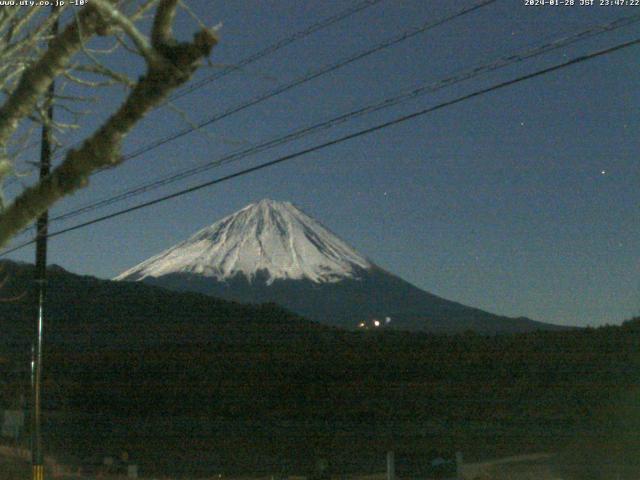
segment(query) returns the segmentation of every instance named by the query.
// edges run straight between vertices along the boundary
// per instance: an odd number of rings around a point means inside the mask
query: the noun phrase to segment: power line
[[[354,14],[364,10],[382,1],[383,0],[366,0],[337,14],[319,21],[313,24],[305,29],[295,33],[241,60],[236,64],[191,84],[185,88],[171,96],[168,101],[173,101],[187,95],[200,88],[244,67],[278,51],[294,42],[312,34],[313,33],[336,23]]]
[[[289,45],[306,37],[314,33],[337,23],[353,15],[384,1],[385,0],[364,0],[338,13],[323,19],[317,21],[306,28],[296,32],[242,59],[234,65],[226,67],[220,71],[198,81],[175,93],[159,105],[154,108],[154,110],[158,109],[169,103],[185,96],[233,72],[240,71],[245,67],[284,48]],[[73,143],[68,149],[79,146],[82,142]],[[14,179],[6,184],[10,186],[18,180]],[[54,156],[55,159],[62,157],[62,152]]]
[[[476,77],[549,52],[612,30],[633,24],[640,21],[640,13],[632,16],[622,18],[606,24],[593,26],[583,31],[512,54],[437,81],[417,87],[377,103],[366,106],[270,140],[249,148],[231,153],[220,158],[134,187],[123,192],[60,214],[52,218],[51,221],[65,220],[127,199],[220,166],[304,137],[320,130],[332,127],[360,116],[378,111],[406,101]]]
[[[571,60],[482,89],[456,98],[394,119],[299,151],[261,164],[166,195],[110,214],[106,215],[48,234],[46,238],[51,238],[98,223],[175,198],[267,168],[365,135],[418,118],[425,115],[463,102],[512,85],[544,75],[599,57],[640,44],[640,39],[636,39],[604,49],[580,56]],[[1,257],[32,244],[36,240],[32,240],[0,253]]]
[[[319,77],[327,74],[390,47],[398,44],[411,38],[496,2],[498,0],[483,0],[473,5],[460,9],[455,13],[433,21],[429,21],[386,40],[360,52],[311,72],[291,82],[281,85],[275,89],[232,107],[220,113],[216,114],[197,124],[150,143],[124,156],[123,161],[132,159],[195,131],[274,97]],[[106,168],[99,171],[108,170]]]
[[[138,149],[123,156],[122,162],[133,159],[168,143],[241,111],[275,97],[305,83],[334,71],[378,52],[407,40],[427,31],[494,3],[499,0],[483,0],[475,4],[461,9],[452,14],[433,21],[428,21],[417,27],[412,28],[360,52],[311,72],[291,82],[281,85],[275,89],[258,96],[250,100],[240,103],[197,124],[172,134],[156,140]],[[113,167],[106,167],[96,170],[95,174],[111,169]]]

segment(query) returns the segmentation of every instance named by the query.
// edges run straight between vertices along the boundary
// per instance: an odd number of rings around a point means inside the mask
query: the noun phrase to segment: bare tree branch
[[[131,20],[135,22],[136,21],[144,17],[147,13],[159,0],[148,0],[140,5],[137,10],[130,15]]]
[[[97,64],[93,65],[82,65],[74,66],[72,70],[76,71],[98,75],[109,78],[114,81],[112,83],[119,83],[131,88],[135,87],[135,82],[124,74],[120,73],[101,64]]]
[[[35,218],[60,199],[87,185],[91,174],[97,170],[116,165],[122,161],[121,150],[122,141],[138,122],[153,108],[161,103],[171,91],[188,81],[217,42],[216,34],[210,29],[204,29],[195,34],[192,42],[177,42],[172,36],[172,24],[178,0],[161,0],[157,10],[152,29],[152,61],[147,55],[147,73],[139,79],[117,111],[106,120],[104,124],[79,147],[68,152],[61,164],[47,177],[32,187],[25,189],[0,215],[0,246],[5,245],[10,238],[24,228]],[[97,14],[103,10],[97,6],[83,10],[78,20],[50,42],[50,48],[34,66],[26,70],[13,94],[0,110],[0,145],[4,145],[14,131],[19,120],[31,114],[36,106],[38,97],[43,93],[56,75],[63,73],[71,57],[81,49],[81,34],[94,33],[105,26],[100,23],[105,19]],[[122,28],[122,24],[112,15],[107,15],[109,26],[117,25]],[[100,0],[95,0],[95,4],[105,4]]]
[[[151,63],[159,62],[162,60],[153,48],[152,48],[147,39],[128,18],[117,10],[110,2],[103,0],[92,0],[92,4],[104,15],[110,20],[121,28],[131,39],[137,48],[147,61]]]
[[[0,145],[5,145],[18,126],[19,121],[31,113],[39,99],[47,90],[56,76],[62,73],[73,55],[80,51],[82,38],[80,34],[80,28],[85,34],[94,35],[101,19],[94,8],[86,7],[80,14],[77,22],[72,23],[58,36],[52,39],[47,50],[37,62],[25,70],[16,88],[6,102],[0,108]]]
[[[173,40],[172,31],[172,26],[178,4],[178,0],[161,0],[158,7],[152,29],[151,42],[155,49],[160,49],[167,45]]]

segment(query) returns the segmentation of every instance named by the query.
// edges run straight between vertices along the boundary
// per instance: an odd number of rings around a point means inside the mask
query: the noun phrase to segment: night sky
[[[640,210],[640,135],[640,46],[636,46],[478,97],[422,117],[171,201],[51,239],[49,261],[74,272],[108,279],[241,207],[265,197],[293,202],[382,267],[434,294],[491,312],[566,325],[618,324],[640,312],[639,280]],[[195,166],[408,90],[622,17],[640,14],[640,7],[599,6],[526,6],[524,0],[499,1],[323,76],[131,160],[120,168],[95,175],[89,188],[55,207],[52,216],[188,167]],[[463,0],[385,0],[175,101],[178,112],[164,107],[150,115],[128,139],[126,153],[186,127],[184,114],[194,123],[408,30],[478,2]],[[640,37],[640,22],[336,126],[300,140],[203,173],[114,205],[50,225],[53,231],[341,136],[615,44]],[[278,40],[360,2],[352,1],[190,0],[191,9],[208,25],[222,23],[220,44],[196,80],[212,75]],[[71,140],[85,134],[119,101],[121,90],[108,90]],[[188,14],[179,18],[176,34],[185,38],[196,28]],[[8,257],[33,262],[33,245]],[[135,67],[123,56],[111,59],[115,66]],[[36,149],[23,161],[37,160]],[[9,197],[17,191],[15,183],[8,188]]]

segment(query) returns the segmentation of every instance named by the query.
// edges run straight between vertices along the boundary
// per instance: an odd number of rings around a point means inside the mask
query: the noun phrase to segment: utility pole
[[[35,281],[37,292],[37,314],[34,345],[32,349],[32,427],[31,434],[32,480],[44,480],[44,468],[41,433],[41,400],[42,358],[44,319],[44,310],[46,294],[47,241],[48,229],[48,210],[38,217],[36,225],[36,248]],[[40,169],[39,178],[43,179],[49,175],[51,166],[52,140],[51,123],[53,119],[53,104],[56,84],[52,81],[45,98],[46,106],[46,118],[43,122],[41,140]],[[51,28],[52,37],[58,33],[58,22],[56,19]],[[55,14],[55,7],[52,7],[52,15]]]

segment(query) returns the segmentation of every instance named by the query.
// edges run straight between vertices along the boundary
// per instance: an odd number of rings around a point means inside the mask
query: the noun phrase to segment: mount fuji
[[[117,281],[140,281],[178,291],[193,291],[245,303],[276,303],[314,321],[344,328],[383,328],[440,333],[456,333],[470,330],[488,334],[521,332],[558,327],[524,318],[512,318],[496,315],[441,298],[420,289],[381,268],[346,243],[321,224],[290,203],[264,200],[250,205],[197,232],[193,236],[117,276]]]

